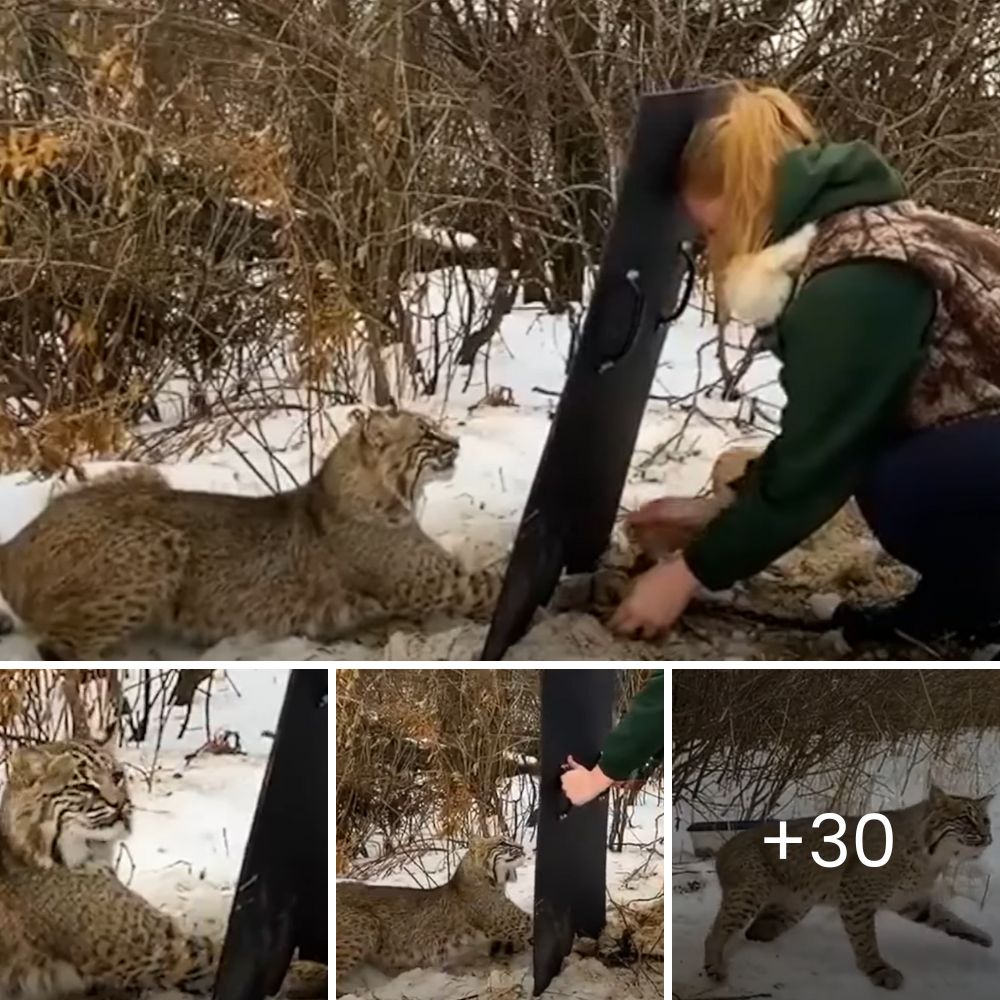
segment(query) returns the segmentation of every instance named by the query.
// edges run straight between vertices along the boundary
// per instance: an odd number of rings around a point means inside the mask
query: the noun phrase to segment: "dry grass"
[[[524,797],[518,783],[535,774],[538,751],[539,686],[537,670],[467,669],[410,670],[406,669],[338,669],[336,673],[336,827],[338,872],[365,855],[366,845],[376,842],[382,845],[374,864],[354,868],[354,873],[374,874],[386,856],[392,864],[430,844],[435,835],[451,839],[502,832],[517,839],[522,835],[536,802],[537,782]],[[621,711],[642,684],[649,671],[622,671],[618,705]],[[631,811],[632,792],[617,793],[613,807],[625,820]]]
[[[956,764],[968,771],[971,782],[976,776],[976,746],[988,731],[1000,729],[1000,671],[965,669],[878,669],[848,670],[799,668],[772,670],[725,670],[681,669],[673,671],[673,802],[696,804],[702,812],[731,813],[733,802],[716,802],[721,785],[746,816],[768,815],[787,791],[801,784],[842,810],[853,806],[886,759],[897,756],[909,762],[909,770],[928,761]]]
[[[899,165],[917,196],[983,221],[996,221],[1000,205],[996,51],[1000,10],[988,0],[916,0],[908,5],[859,0],[800,2],[693,0],[682,5],[555,0],[551,5],[465,4],[450,0],[404,7],[386,0],[343,0],[322,4],[277,0],[11,1],[0,13],[0,353],[0,467],[52,472],[92,455],[164,458],[192,444],[193,428],[212,418],[223,437],[285,406],[301,412],[308,433],[320,430],[328,403],[432,393],[468,375],[517,299],[577,315],[588,270],[598,261],[639,92],[739,77],[773,80],[801,94],[834,137],[871,139]],[[135,435],[139,421],[158,423],[157,434]]]
[[[26,742],[44,742],[76,736],[102,736],[111,722],[118,718],[118,704],[121,697],[121,672],[117,670],[67,670],[22,668],[0,670],[0,758],[4,759],[16,745]]]

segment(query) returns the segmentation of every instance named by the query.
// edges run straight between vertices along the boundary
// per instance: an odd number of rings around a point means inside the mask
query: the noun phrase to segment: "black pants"
[[[861,511],[879,542],[888,553],[920,574],[920,583],[906,602],[916,622],[932,630],[976,628],[1000,622],[1000,416],[973,420],[911,434],[889,450],[877,463],[856,495]]]

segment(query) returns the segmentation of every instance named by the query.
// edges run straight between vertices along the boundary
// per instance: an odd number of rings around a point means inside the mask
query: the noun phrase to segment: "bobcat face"
[[[930,808],[927,819],[926,834],[929,849],[932,854],[942,853],[960,858],[976,858],[992,843],[991,825],[987,807],[993,795],[976,798],[949,795],[932,785],[929,797]]]
[[[363,462],[375,469],[390,488],[410,505],[414,503],[419,489],[427,479],[427,474],[449,473],[454,468],[459,449],[458,439],[446,433],[431,420],[422,415],[398,409],[393,406],[382,410],[374,409],[367,412],[356,411],[352,416],[359,439],[359,451]]]
[[[0,800],[0,830],[14,852],[23,861],[35,867],[80,867],[95,861],[102,867],[112,865],[110,853],[114,843],[127,837],[132,827],[132,805],[123,768],[109,751],[89,741],[68,741],[18,748],[9,760],[9,781]]]
[[[502,886],[506,883],[516,881],[516,869],[525,863],[525,852],[521,846],[499,836],[471,841],[467,859],[483,871],[488,879],[493,885]]]

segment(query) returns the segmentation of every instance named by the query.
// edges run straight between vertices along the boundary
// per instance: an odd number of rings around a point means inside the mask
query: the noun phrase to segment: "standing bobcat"
[[[846,829],[839,838],[847,852],[842,865],[830,868],[815,864],[810,855],[814,850],[825,860],[835,860],[840,848],[823,840],[834,832],[834,820],[826,820],[814,830],[811,818],[787,821],[786,837],[801,837],[803,842],[787,845],[786,861],[780,860],[778,843],[764,844],[763,837],[778,837],[779,825],[772,822],[741,832],[724,845],[717,856],[716,866],[723,893],[720,908],[705,944],[705,969],[710,978],[721,981],[727,976],[723,952],[729,938],[745,927],[748,940],[771,941],[802,920],[813,906],[824,903],[837,906],[860,969],[878,986],[896,990],[904,977],[881,957],[874,931],[877,910],[894,910],[905,918],[988,948],[992,942],[989,935],[959,918],[931,897],[935,881],[949,860],[978,857],[992,841],[986,807],[992,796],[977,799],[949,795],[932,785],[928,800],[908,808],[883,813],[892,827],[892,849],[888,861],[881,868],[862,865],[855,847],[859,817],[845,817]],[[880,821],[868,821],[861,835],[866,858],[878,861],[885,853],[885,831]]]
[[[342,882],[336,885],[336,971],[338,979],[361,963],[370,963],[391,970],[440,965],[467,950],[489,943],[491,954],[502,950],[510,954],[525,947],[531,938],[531,916],[517,907],[505,895],[504,884],[516,879],[516,869],[524,860],[523,848],[500,837],[474,840],[447,885],[425,889]]]
[[[88,864],[79,846],[97,837],[100,844],[114,838],[126,824],[131,807],[120,769],[112,756],[88,743],[72,742],[15,750],[8,763],[10,777],[0,800],[0,996],[5,1000],[49,1000],[95,988],[108,991],[171,988],[207,994],[213,986],[221,945],[210,937],[186,934],[177,924],[124,885],[101,864]],[[325,996],[326,966],[294,962],[286,982],[286,995]],[[65,862],[73,851],[81,866],[69,869]]]
[[[359,628],[397,617],[421,617],[438,610],[482,618],[491,614],[502,580],[492,569],[471,573],[421,530],[412,509],[424,472],[452,469],[459,444],[422,416],[393,409],[353,414],[353,423],[309,484],[283,494],[255,497],[174,490],[152,469],[113,473],[54,498],[40,515],[0,549],[0,591],[18,616],[41,637],[40,654],[49,659],[99,659],[143,626],[155,626],[205,645],[251,630],[267,641],[297,634],[327,642]]]

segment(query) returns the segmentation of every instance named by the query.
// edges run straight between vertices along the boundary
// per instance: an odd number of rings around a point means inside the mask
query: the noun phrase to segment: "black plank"
[[[291,671],[232,906],[214,994],[217,1000],[259,1000],[277,992],[296,947],[302,958],[326,963],[328,947],[328,710],[328,673],[326,669],[300,669]]]
[[[534,896],[533,964],[535,997],[541,993],[557,975],[577,933],[596,938],[605,924],[605,893],[607,825],[607,796],[602,796],[582,807],[570,809],[559,781],[567,755],[590,767],[595,763],[611,727],[616,677],[616,670],[559,669],[541,671],[541,726],[540,787]]]
[[[669,324],[665,315],[674,312],[687,264],[682,245],[692,234],[678,194],[679,159],[694,123],[711,111],[722,91],[717,87],[647,96],[641,100],[631,148],[587,315],[524,511],[503,586],[482,655],[483,660],[500,660],[509,646],[524,634],[536,609],[548,601],[564,569],[571,573],[591,571],[608,544],[642,417]]]

